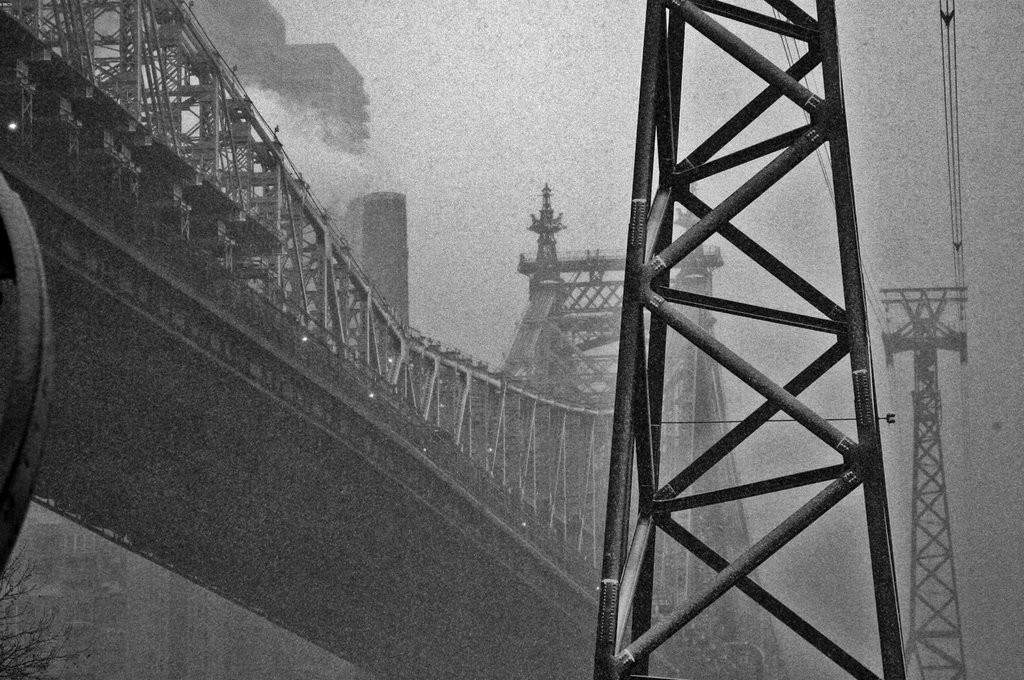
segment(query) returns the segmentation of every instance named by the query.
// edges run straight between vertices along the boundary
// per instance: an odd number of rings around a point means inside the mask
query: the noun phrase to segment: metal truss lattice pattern
[[[396,416],[396,430],[414,423],[407,444],[476,493],[478,501],[582,583],[591,579],[599,530],[594,444],[608,438],[609,409],[544,396],[457,350],[447,348],[412,329],[381,294],[355,257],[341,230],[291,162],[273,129],[254,107],[241,82],[222,58],[184,0],[0,0],[0,115],[6,125],[0,137],[0,169],[40,194],[119,231],[117,237],[233,318],[246,320],[255,335],[322,379],[344,378],[361,386],[352,396]]]
[[[649,678],[651,656],[691,630],[695,618],[737,589],[852,677],[892,679],[905,678],[885,486],[866,325],[864,296],[833,2],[818,0],[814,16],[789,0],[739,4],[707,0],[651,0],[647,4],[632,204],[627,245],[595,663],[595,679]],[[753,571],[856,490],[861,490],[880,651],[876,660],[860,660],[752,578]],[[746,232],[735,219],[825,144],[830,152],[838,242],[836,287],[842,291],[842,305]],[[681,337],[736,377],[764,401],[679,469],[665,470],[669,440],[662,434],[671,383],[666,376],[668,338]],[[700,120],[681,112],[684,50],[697,33],[713,45],[723,60],[737,63],[762,80],[764,88],[681,159],[678,122]],[[796,422],[835,463],[707,491],[698,485],[710,471],[779,412]],[[671,277],[685,259],[712,237],[724,240],[814,313],[802,313],[767,307],[753,294],[748,303],[675,288]],[[694,307],[830,339],[823,351],[787,382],[770,378],[768,367],[746,360],[699,323]],[[783,503],[780,492],[812,486],[824,485],[750,545],[728,557],[676,517],[683,511],[769,495]],[[661,540],[678,543],[716,573],[683,598],[667,615],[654,616],[653,603],[666,599],[654,592],[654,549]],[[839,366],[849,366],[849,391],[832,403],[845,402],[855,415],[855,431],[845,431],[798,397]],[[781,36],[802,44],[802,56],[786,68],[778,66],[748,40],[752,34]],[[735,142],[760,134],[777,120],[764,114],[777,103],[797,111],[802,123],[739,147]],[[704,201],[693,183],[708,186],[726,172],[745,172],[743,181],[722,200]],[[680,204],[699,219],[681,234],[675,233],[674,206]],[[823,88],[815,93],[800,80],[819,68]],[[634,479],[637,509],[630,510]]]
[[[913,454],[911,510],[911,572],[908,634],[906,648],[911,667],[917,669],[922,680],[964,680],[966,673],[941,431],[942,403],[939,382],[939,350],[958,352],[962,361],[966,361],[966,334],[943,321],[944,314],[959,314],[967,299],[963,288],[912,288],[882,290],[887,313],[896,312],[900,324],[884,334],[887,362],[891,365],[898,353],[911,352],[913,359]]]

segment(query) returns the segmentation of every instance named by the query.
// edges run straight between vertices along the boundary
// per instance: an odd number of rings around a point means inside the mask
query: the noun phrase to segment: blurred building
[[[358,260],[373,283],[376,291],[382,295],[406,323],[409,317],[408,264],[408,251],[406,198],[404,194],[393,192],[376,192],[358,197],[349,203],[343,223],[346,236],[354,249]]]
[[[362,76],[334,43],[292,44],[287,42],[285,19],[267,0],[196,0],[192,9],[226,63],[233,68],[246,87],[273,91],[290,107],[302,112],[301,124],[315,125],[315,132],[326,147],[355,154],[363,152],[368,141],[369,101],[364,89]],[[347,192],[353,187],[312,186],[313,191],[326,201],[329,213],[339,218],[344,235],[356,258],[382,295],[403,320],[408,321],[408,264],[406,202],[403,194],[388,192],[371,193],[352,200],[342,216],[339,209],[352,194]]]
[[[303,639],[133,553],[123,547],[34,503],[23,528],[15,553],[20,564],[27,569],[32,587],[25,604],[37,615],[52,615],[54,630],[67,630],[66,651],[75,654],[63,664],[62,680],[328,680],[373,680],[373,676]]]
[[[284,17],[266,0],[195,0],[193,11],[228,65],[234,67],[243,84],[273,90],[292,105],[309,109],[323,125],[329,137],[326,141],[344,150],[355,153],[361,151],[368,137],[368,99],[364,89],[362,77],[334,43],[293,44],[287,43]]]

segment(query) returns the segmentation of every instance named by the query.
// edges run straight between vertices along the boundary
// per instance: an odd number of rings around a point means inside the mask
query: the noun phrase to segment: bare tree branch
[[[20,555],[16,554],[0,577],[0,678],[7,680],[50,680],[59,676],[63,660],[73,659],[76,653],[66,651],[67,631],[56,627],[54,611],[40,611],[37,605],[39,584],[33,580],[30,566],[24,563]]]

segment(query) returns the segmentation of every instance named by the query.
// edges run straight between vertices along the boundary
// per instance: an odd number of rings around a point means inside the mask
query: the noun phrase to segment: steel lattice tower
[[[651,654],[687,631],[695,618],[736,588],[855,678],[876,678],[877,674],[751,578],[755,569],[855,490],[862,489],[882,673],[885,680],[902,680],[905,676],[881,447],[870,359],[850,160],[837,45],[834,1],[817,0],[815,18],[788,0],[766,0],[764,13],[716,0],[649,0],[647,4],[632,201],[627,246],[595,658],[596,680],[647,679]],[[748,235],[732,220],[826,142],[829,147],[835,198],[839,280],[844,304],[840,305]],[[759,394],[765,402],[665,481],[658,476],[668,453],[662,431],[669,385],[666,379],[666,348],[669,335],[680,335]],[[684,43],[688,30],[694,30],[762,79],[767,87],[680,161],[678,150]],[[809,315],[688,292],[671,283],[682,260],[713,236],[723,238],[817,312]],[[697,482],[779,411],[800,424],[837,463],[748,483],[698,491]],[[783,385],[720,341],[692,318],[687,306],[831,336],[832,345]],[[826,485],[755,542],[729,559],[675,518],[674,513],[812,485]],[[676,541],[717,573],[666,615],[653,616],[655,538]],[[845,432],[797,398],[841,361],[850,373],[849,392],[831,403],[849,408],[856,416],[856,432]],[[807,50],[788,70],[779,67],[711,16],[803,42]],[[737,150],[730,144],[781,99],[807,117],[807,123]],[[694,194],[694,182],[737,168],[755,168],[735,191],[714,206]],[[673,206],[679,203],[700,219],[681,235],[674,233]],[[814,93],[799,81],[819,66],[824,91]],[[634,482],[638,492],[636,510],[630,510]],[[784,236],[786,214],[774,233]]]
[[[546,183],[542,191],[542,204],[539,216],[532,216],[529,230],[538,234],[538,249],[535,257],[520,256],[518,271],[530,278],[529,305],[521,321],[504,366],[507,375],[544,394],[582,404],[609,405],[613,392],[615,369],[615,353],[609,350],[618,339],[618,324],[621,310],[623,255],[595,250],[558,254],[555,234],[567,227],[562,222],[562,214],[555,215],[551,201],[552,190]]]
[[[946,485],[941,437],[941,399],[938,374],[938,350],[959,352],[962,363],[967,360],[966,334],[945,323],[942,316],[949,310],[958,316],[966,300],[964,288],[904,288],[882,290],[887,311],[894,309],[901,317],[902,325],[883,334],[887,363],[891,366],[897,353],[912,352],[914,376],[913,403],[913,440],[910,620],[906,646],[908,658],[916,662],[922,680],[961,680],[966,677]]]

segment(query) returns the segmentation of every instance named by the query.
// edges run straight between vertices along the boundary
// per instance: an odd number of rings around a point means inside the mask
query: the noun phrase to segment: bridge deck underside
[[[49,453],[39,493],[88,526],[108,530],[138,551],[362,665],[392,677],[569,677],[589,666],[597,480],[593,443],[607,438],[602,413],[529,393],[500,374],[405,327],[368,280],[339,231],[285,157],[273,131],[253,112],[240,84],[179,5],[104,3],[101,21],[66,31],[77,3],[0,3],[0,169],[29,206],[50,270],[59,356]],[[114,20],[122,22],[119,42],[105,32]]]
[[[574,617],[529,587],[429,506],[360,457],[360,441],[386,442],[396,456],[408,455],[367,422],[363,438],[341,439],[303,418],[288,406],[92,285],[55,257],[47,259],[58,351],[51,429],[38,494],[89,524],[128,538],[131,549],[151,557],[338,654],[390,677],[452,678],[572,677],[583,674],[589,661],[590,616]]]

